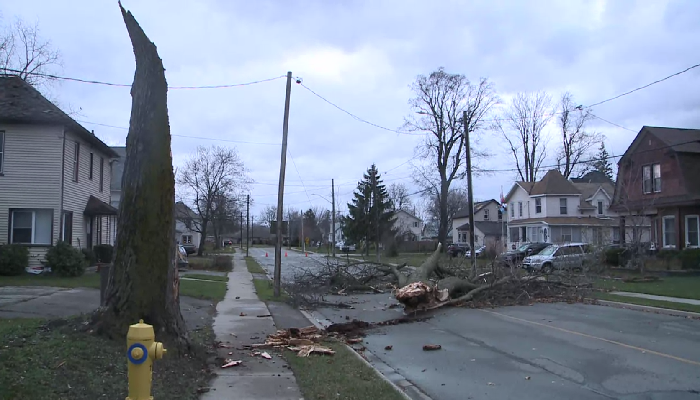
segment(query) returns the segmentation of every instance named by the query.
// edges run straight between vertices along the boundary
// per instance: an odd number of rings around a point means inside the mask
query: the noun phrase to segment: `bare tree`
[[[535,93],[518,93],[511,101],[508,108],[504,112],[501,118],[496,121],[495,127],[503,136],[514,159],[520,180],[530,182],[535,182],[540,168],[546,156],[546,143],[542,132],[552,118],[551,96],[544,92]]]
[[[259,218],[260,223],[267,226],[271,226],[272,221],[276,221],[277,211],[277,207],[275,206],[267,205],[261,212]]]
[[[215,249],[218,249],[221,245],[222,240],[221,236],[225,233],[232,233],[240,227],[239,215],[241,210],[240,203],[238,198],[228,196],[224,194],[214,195],[214,199],[212,203],[211,222],[211,226],[214,234],[215,242]]]
[[[439,241],[444,243],[449,229],[447,200],[450,187],[454,180],[464,178],[466,171],[464,164],[465,147],[464,126],[471,132],[478,132],[483,126],[484,120],[498,100],[494,87],[487,79],[483,78],[476,84],[472,84],[464,75],[447,73],[441,68],[427,76],[419,75],[411,87],[415,96],[409,102],[414,114],[406,118],[404,127],[412,131],[427,133],[424,143],[416,148],[417,155],[432,160],[430,164],[416,167],[417,176],[416,183],[437,197],[439,205]],[[477,159],[487,155],[472,149],[472,157]],[[462,122],[463,114],[466,110],[467,120]]]
[[[459,211],[467,208],[469,204],[468,197],[466,189],[458,188],[448,190],[447,201],[447,206],[448,226],[451,226],[455,215]],[[439,221],[440,213],[440,202],[437,196],[431,194],[426,204],[426,212],[430,217],[431,219]]]
[[[391,200],[395,210],[400,210],[409,211],[413,209],[413,206],[410,198],[408,189],[405,184],[401,183],[392,183],[388,188],[389,197]]]
[[[61,55],[52,45],[50,41],[40,38],[38,23],[30,26],[18,18],[15,22],[5,27],[4,32],[0,32],[0,73],[18,76],[34,86],[40,86],[54,79],[49,76],[52,68],[61,66]]]
[[[125,160],[114,263],[110,270],[105,307],[98,310],[93,321],[97,332],[123,340],[130,325],[141,319],[154,326],[159,339],[164,341],[170,350],[177,354],[189,350],[187,329],[180,310],[179,295],[179,280],[175,260],[176,247],[174,214],[175,186],[171,150],[171,139],[167,109],[167,84],[164,74],[164,68],[155,46],[147,37],[131,13],[119,6],[132,43],[136,62],[136,70],[131,91],[132,101],[130,124],[127,139],[127,156]]]
[[[213,215],[216,208],[216,201],[221,199],[220,195],[227,199],[235,198],[248,187],[251,182],[246,173],[245,167],[236,150],[219,146],[205,147],[199,146],[195,154],[187,161],[185,168],[179,170],[178,183],[194,198],[193,206],[200,219],[200,229],[201,237],[198,252],[200,256],[203,252],[209,225],[212,221]]]
[[[568,179],[575,170],[579,169],[586,164],[581,164],[581,160],[585,160],[589,154],[590,150],[597,144],[602,142],[602,138],[600,134],[586,130],[586,125],[593,117],[589,110],[575,105],[572,95],[568,91],[562,95],[559,107],[558,123],[561,130],[561,147],[557,156],[557,164],[562,175]]]

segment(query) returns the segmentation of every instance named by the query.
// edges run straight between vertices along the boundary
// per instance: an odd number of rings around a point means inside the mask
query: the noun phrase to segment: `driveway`
[[[99,290],[87,288],[76,288],[70,289],[54,287],[39,287],[25,286],[21,287],[5,286],[0,288],[0,318],[62,318],[94,311],[99,305],[100,299]],[[180,296],[181,311],[189,329],[194,329],[211,324],[212,317],[215,310],[209,301]]]

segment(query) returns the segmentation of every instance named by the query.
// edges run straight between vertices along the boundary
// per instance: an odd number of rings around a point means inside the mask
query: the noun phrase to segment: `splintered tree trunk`
[[[162,62],[158,55],[156,47],[147,37],[131,13],[119,5],[133,46],[136,62],[136,71],[131,91],[132,103],[130,126],[127,139],[127,152],[122,185],[122,196],[114,264],[111,270],[105,308],[98,317],[99,331],[114,338],[123,338],[130,325],[142,319],[155,327],[157,340],[165,342],[172,349],[179,353],[189,348],[189,339],[180,308],[178,292],[179,282],[175,259],[174,180],[171,151],[171,140],[167,107],[167,87]]]

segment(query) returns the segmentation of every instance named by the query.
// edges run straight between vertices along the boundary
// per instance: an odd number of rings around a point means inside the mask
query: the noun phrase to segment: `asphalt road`
[[[308,256],[304,253],[283,248],[282,251],[281,276],[283,281],[289,282],[293,279],[295,275],[307,269],[313,270],[321,268],[325,263],[325,254],[308,253]],[[249,248],[249,253],[272,277],[274,270],[274,248],[257,248]]]

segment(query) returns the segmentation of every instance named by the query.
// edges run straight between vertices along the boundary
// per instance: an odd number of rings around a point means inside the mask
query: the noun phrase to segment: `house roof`
[[[183,219],[198,219],[199,215],[188,206],[181,202],[176,202],[174,207],[175,211],[176,219],[182,220]]]
[[[700,153],[700,129],[689,129],[677,128],[644,126],[641,130],[646,130],[651,133],[670,147],[676,152],[696,153]]]
[[[506,222],[486,221],[476,221],[474,227],[487,236],[499,236],[506,232],[507,226]],[[465,223],[456,228],[459,231],[467,231],[469,228],[469,223]]]
[[[495,199],[491,199],[486,201],[476,202],[474,204],[474,212],[475,214],[493,202],[494,203],[499,204]],[[458,211],[457,211],[453,217],[453,219],[460,218],[468,218],[469,216],[469,208],[467,207],[463,209]]]
[[[114,151],[91,132],[85,128],[42,95],[39,91],[22,79],[17,76],[0,75],[0,121],[8,123],[27,124],[54,124],[66,126],[71,131],[110,157],[117,159],[118,155]]]
[[[580,194],[579,190],[575,187],[573,183],[567,179],[556,169],[552,169],[546,173],[544,177],[533,185],[529,193],[531,196],[538,195],[552,194],[555,195],[576,195]]]
[[[614,186],[610,182],[604,183],[588,183],[574,182],[573,185],[579,190],[581,194],[580,201],[580,208],[596,208],[593,204],[588,201],[588,199],[595,195],[599,190],[603,190],[609,199],[611,199],[614,192]]]
[[[110,147],[120,157],[117,161],[113,163],[112,167],[111,178],[111,184],[110,186],[111,190],[121,190],[121,184],[126,156],[126,146],[120,147]]]
[[[118,210],[114,207],[106,203],[91,195],[89,198],[84,211],[84,214],[90,216],[97,216],[118,215]]]
[[[405,210],[402,209],[394,211],[394,216],[395,216],[400,213],[404,213],[405,214],[411,218],[415,219],[422,222],[422,219],[421,219],[410,213]]]
[[[521,188],[529,194],[531,190],[535,183],[535,182],[516,181],[514,185],[511,188],[508,193],[505,197],[505,201],[508,202],[519,186]]]
[[[597,170],[593,170],[588,172],[584,175],[578,178],[569,178],[574,183],[609,183],[614,184],[614,181],[607,176],[602,172]]]

